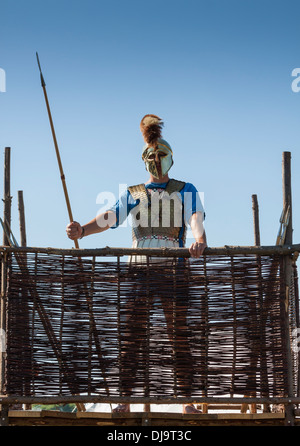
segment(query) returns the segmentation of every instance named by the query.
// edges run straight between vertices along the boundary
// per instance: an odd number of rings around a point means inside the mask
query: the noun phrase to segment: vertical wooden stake
[[[287,227],[286,234],[285,244],[290,246],[293,242],[293,237],[292,214],[292,199],[291,176],[291,152],[283,152],[282,167],[282,171],[283,193],[283,208],[286,209],[290,205],[290,213],[289,222]]]
[[[259,208],[258,206],[257,195],[253,193],[252,198],[253,222],[254,226],[254,242],[255,246],[260,246],[260,240],[259,219]],[[249,406],[246,402],[241,405],[241,413],[245,413],[249,410]],[[257,411],[256,404],[250,404],[250,413],[256,413]],[[250,395],[253,396],[257,396],[255,395]]]
[[[10,156],[11,148],[9,147],[5,147],[5,151],[4,172],[4,200],[3,198],[4,204],[4,216],[3,220],[4,222],[4,226],[10,228],[11,226],[11,198],[12,198],[10,194]],[[9,241],[5,233],[3,233],[3,245],[5,246],[9,246]]]
[[[288,255],[284,259],[285,291],[284,314],[284,324],[286,344],[287,372],[287,390],[289,398],[293,396],[293,367],[291,349],[291,343],[289,325],[289,301],[291,284],[292,268],[292,257]],[[285,244],[290,246],[293,242],[292,213],[292,199],[291,176],[291,152],[283,152],[282,167],[283,198],[283,210],[290,206],[290,216],[286,232]],[[294,424],[293,404],[288,404],[285,411],[286,425],[293,426]]]
[[[254,232],[254,242],[255,246],[260,246],[260,238],[259,219],[259,208],[257,199],[257,195],[253,194],[255,195],[252,195],[252,206],[253,212]]]
[[[147,302],[147,312],[146,331],[147,329],[146,338],[147,345],[146,348],[146,353],[147,355],[146,360],[146,364],[145,371],[146,369],[145,385],[145,389],[146,397],[149,398],[149,366],[150,368],[149,362],[150,350],[149,346],[150,338],[150,306],[149,283],[149,256],[147,256],[147,280],[146,284],[147,296],[146,304]],[[144,404],[144,411],[148,414],[151,410],[151,406],[149,403],[145,403],[147,404]],[[145,419],[144,417],[143,420],[144,425],[148,425],[149,421],[147,414]]]
[[[253,221],[254,227],[254,242],[255,246],[261,246],[260,234],[259,213],[259,207],[256,193],[251,196],[252,198]],[[270,404],[263,404],[263,412],[267,413],[270,412]],[[256,413],[256,404],[250,404],[251,409],[250,412],[252,413]],[[259,275],[261,278],[261,260],[262,259],[258,258],[258,263]],[[264,331],[260,333],[262,344],[265,345],[265,340]],[[262,312],[263,310],[263,306],[262,295],[260,301],[260,306]],[[267,382],[267,376],[262,376],[261,379]],[[267,361],[265,357],[260,360],[264,363]]]
[[[26,247],[27,245],[26,232],[25,217],[25,213],[23,195],[23,191],[18,191],[18,207],[19,215],[20,237],[20,246],[22,247]],[[30,327],[27,301],[27,297],[26,293],[23,292],[23,307],[25,312],[26,310],[28,317],[26,321],[26,325],[25,332],[29,334]],[[31,410],[32,407],[31,404],[25,404],[24,406],[26,410]],[[24,262],[26,262],[26,253],[24,257]],[[21,407],[22,409],[22,404]]]
[[[26,234],[25,215],[24,206],[23,195],[23,191],[18,191],[18,206],[19,214],[20,234],[20,246],[22,247],[26,247],[27,245]]]
[[[10,228],[11,218],[11,206],[10,183],[10,147],[5,147],[4,174],[4,219],[4,227]],[[0,323],[1,336],[6,335],[6,284],[7,262],[7,254],[3,253],[1,261],[1,300]],[[5,391],[6,365],[6,351],[0,351],[0,389],[2,395]],[[1,414],[0,425],[7,425],[7,420],[8,406],[1,406]],[[4,231],[3,234],[3,246],[9,246],[9,241]]]
[[[252,195],[252,207],[253,213],[254,233],[254,242],[255,246],[259,246],[260,244],[259,220],[259,211],[258,206],[257,195],[253,194],[255,195]],[[251,403],[253,404],[250,404],[250,413],[256,413],[257,411],[256,404]],[[252,307],[254,305],[255,307],[255,302],[251,303]],[[250,395],[252,396],[256,396],[255,393],[254,395]],[[243,405],[242,404],[242,409],[243,409]],[[241,410],[242,414],[243,410]],[[256,366],[256,364],[253,365]]]
[[[8,415],[9,407],[8,405],[2,405],[1,410],[0,427],[7,426],[9,425],[9,419]]]
[[[1,257],[1,300],[0,323],[0,334],[2,337],[5,336],[5,340],[1,339],[0,364],[0,391],[3,396],[5,394],[6,374],[6,288],[7,266],[7,254],[8,253],[4,252]],[[0,410],[4,409],[3,405]],[[2,411],[1,416],[2,418]]]
[[[254,242],[255,246],[259,246],[261,245],[260,238],[259,215],[259,208],[258,204],[257,195],[253,193],[252,198],[253,219],[254,227]],[[250,408],[250,413],[257,413],[257,409],[256,404],[251,403]]]

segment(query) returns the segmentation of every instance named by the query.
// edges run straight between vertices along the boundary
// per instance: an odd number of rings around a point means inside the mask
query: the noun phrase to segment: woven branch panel
[[[58,255],[32,254],[12,255],[8,276],[7,374],[6,393],[24,396],[51,396],[77,394],[121,396],[157,397],[245,395],[250,396],[284,396],[287,392],[287,362],[285,354],[283,307],[284,295],[281,258],[265,256],[206,256],[196,261],[170,260],[130,266],[128,262],[99,260],[94,258],[80,259]]]

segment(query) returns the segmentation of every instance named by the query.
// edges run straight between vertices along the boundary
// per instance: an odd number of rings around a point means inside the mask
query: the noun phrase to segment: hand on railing
[[[189,249],[189,250],[191,257],[198,258],[202,255],[204,251],[207,246],[206,242],[196,242],[192,243]]]

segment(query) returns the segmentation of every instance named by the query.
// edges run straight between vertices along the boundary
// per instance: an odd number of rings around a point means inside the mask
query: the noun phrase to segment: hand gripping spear
[[[53,138],[56,154],[60,172],[62,184],[68,211],[70,223],[73,221],[73,217],[68,194],[63,168],[61,160],[58,146],[54,127],[50,108],[47,94],[46,89],[46,84],[43,76],[39,59],[37,51],[36,53],[37,61],[40,73],[41,83],[43,90],[47,109]],[[80,247],[77,240],[74,241],[76,249]]]

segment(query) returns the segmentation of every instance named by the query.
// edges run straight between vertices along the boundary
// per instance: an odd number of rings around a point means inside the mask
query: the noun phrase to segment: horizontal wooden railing
[[[131,255],[139,255],[163,257],[190,257],[189,248],[127,248],[111,247],[107,246],[103,248],[81,249],[72,248],[72,249],[65,248],[45,247],[18,247],[0,246],[0,252],[34,253],[38,253],[70,256],[79,257],[99,257],[112,256],[119,257]],[[250,254],[259,255],[288,255],[298,253],[300,252],[300,244],[277,246],[279,245],[262,246],[234,246],[226,245],[222,247],[207,247],[203,254],[212,256],[217,255],[237,255],[242,254],[246,255]]]

